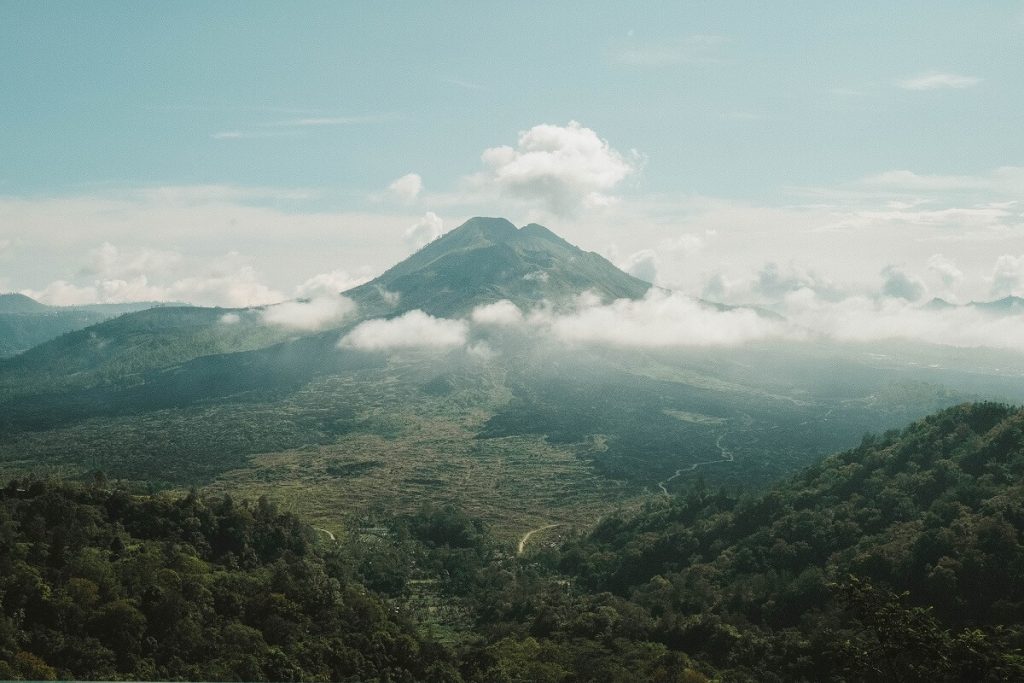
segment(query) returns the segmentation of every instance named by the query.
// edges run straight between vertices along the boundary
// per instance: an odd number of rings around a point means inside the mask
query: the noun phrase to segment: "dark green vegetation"
[[[846,678],[854,680],[1021,680],[1024,671],[1024,515],[1024,412],[993,404],[973,404],[943,411],[903,430],[865,439],[859,448],[828,458],[761,496],[736,497],[700,489],[628,518],[606,518],[588,535],[547,555],[548,564],[565,572],[589,591],[607,591],[650,616],[654,633],[718,668],[730,678],[750,680]]]
[[[256,505],[236,504],[228,497],[216,500],[144,498],[95,486],[77,487],[37,482],[11,482],[0,495],[0,679],[118,679],[392,681],[457,680],[444,649],[425,641],[359,582],[347,559],[338,553],[318,554],[313,551],[313,530],[264,501]]]
[[[523,557],[515,557],[483,522],[452,507],[427,507],[374,527],[351,526],[336,539],[313,543],[310,529],[264,500],[254,506],[222,499],[132,497],[101,482],[77,487],[35,481],[9,485],[3,492],[0,520],[0,676],[146,677],[488,681],[1004,681],[1024,678],[1024,411],[986,402],[949,408],[899,431],[864,438],[859,447],[828,458],[761,494],[734,495],[702,485],[630,513],[607,516],[591,530],[552,544],[549,530],[532,537]],[[360,476],[356,466],[337,476]]]
[[[129,388],[146,383],[148,372],[171,368],[195,358],[264,347],[289,337],[279,328],[263,324],[258,310],[235,310],[212,308],[162,306],[119,317],[66,334],[0,363],[0,395],[5,398],[65,393],[102,387]]]
[[[0,294],[0,358],[12,356],[66,333],[84,328],[121,314],[141,310],[157,305],[150,303],[94,305],[71,307],[55,307],[44,305],[23,294]]]

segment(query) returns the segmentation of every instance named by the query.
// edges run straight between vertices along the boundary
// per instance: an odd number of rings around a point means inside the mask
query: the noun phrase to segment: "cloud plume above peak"
[[[487,170],[470,178],[474,184],[495,190],[498,195],[517,200],[540,203],[554,215],[571,215],[586,207],[607,205],[614,200],[609,193],[637,168],[637,158],[630,159],[614,149],[593,130],[571,120],[566,126],[540,124],[520,133],[515,147],[505,145],[486,149],[481,156]]]

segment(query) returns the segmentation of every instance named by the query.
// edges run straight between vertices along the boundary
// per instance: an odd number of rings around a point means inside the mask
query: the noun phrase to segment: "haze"
[[[936,296],[958,304],[1024,294],[1023,143],[1015,113],[1022,109],[1024,11],[1018,1],[975,6],[862,4],[846,9],[806,3],[764,9],[733,2],[698,8],[671,3],[641,13],[625,5],[597,4],[586,11],[531,3],[504,11],[474,6],[279,6],[273,3],[178,4],[158,8],[112,3],[88,7],[6,3],[0,29],[4,105],[0,113],[0,290],[19,291],[51,305],[157,300],[233,306],[265,304],[358,285],[472,215],[504,215],[519,225],[535,220],[642,278],[691,297],[774,306],[791,314],[888,316],[895,306],[922,304]],[[1019,343],[1018,332],[998,333],[1003,346]]]

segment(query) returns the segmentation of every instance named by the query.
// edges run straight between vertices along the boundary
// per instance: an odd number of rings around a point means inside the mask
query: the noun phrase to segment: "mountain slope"
[[[984,403],[957,406],[882,437],[866,437],[860,447],[831,457],[760,495],[737,498],[700,489],[631,517],[607,517],[585,538],[564,545],[557,561],[561,569],[592,590],[608,590],[627,597],[657,617],[662,637],[735,672],[728,680],[822,680],[838,676],[837,662],[848,667],[851,680],[1019,680],[1024,663],[1009,650],[1024,644],[1024,410]]]
[[[0,489],[0,622],[0,680],[278,680],[365,681],[459,680],[451,677],[436,678],[438,671],[452,670],[451,655],[414,632],[405,619],[357,580],[350,559],[329,548],[319,553],[314,530],[264,500],[254,505],[230,499],[201,500],[194,496],[171,499],[132,495],[124,489],[109,491],[101,479],[90,487],[38,482],[17,482]]]
[[[35,347],[13,358],[0,361],[0,398],[13,395],[89,388],[106,384],[129,386],[140,382],[145,372],[177,365],[200,356],[260,348],[287,338],[290,334],[280,328],[266,325],[256,310],[229,311],[225,309],[190,307],[157,307],[125,315],[65,334]]]
[[[347,292],[365,311],[382,314],[402,312],[418,308],[433,315],[450,317],[465,315],[475,306],[507,298],[519,306],[532,307],[544,300],[557,304],[566,302],[585,291],[593,291],[606,300],[641,297],[651,286],[623,272],[599,255],[575,247],[540,225],[531,224],[519,229],[503,218],[474,218],[425,247],[372,281]]]
[[[57,307],[45,305],[21,294],[0,294],[0,359],[15,355],[65,333],[84,328],[124,313],[152,307],[156,305],[152,303],[96,305],[69,307]]]
[[[5,294],[0,294],[0,314],[24,314],[39,313],[47,311],[50,307],[40,303],[29,297],[18,293],[9,293]]]

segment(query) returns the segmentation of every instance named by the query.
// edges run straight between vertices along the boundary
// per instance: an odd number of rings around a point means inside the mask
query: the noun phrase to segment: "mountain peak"
[[[25,295],[18,293],[7,293],[5,294],[0,294],[0,313],[14,313],[19,314],[32,313],[36,313],[48,310],[49,307]]]
[[[518,231],[515,225],[506,219],[499,217],[475,217],[468,220],[464,224],[441,238],[451,236],[457,233],[474,233],[494,240],[501,241],[513,238]]]
[[[1024,310],[1024,298],[1010,295],[1001,299],[985,302],[971,302],[969,306],[985,311],[993,313],[1015,313]]]
[[[520,229],[504,218],[475,217],[427,245],[371,282],[347,292],[368,315],[388,315],[418,308],[433,315],[463,315],[479,305],[507,298],[523,308],[542,302],[566,303],[585,291],[593,291],[606,300],[641,297],[651,285],[625,273],[597,254],[579,249],[543,226],[530,224]]]

